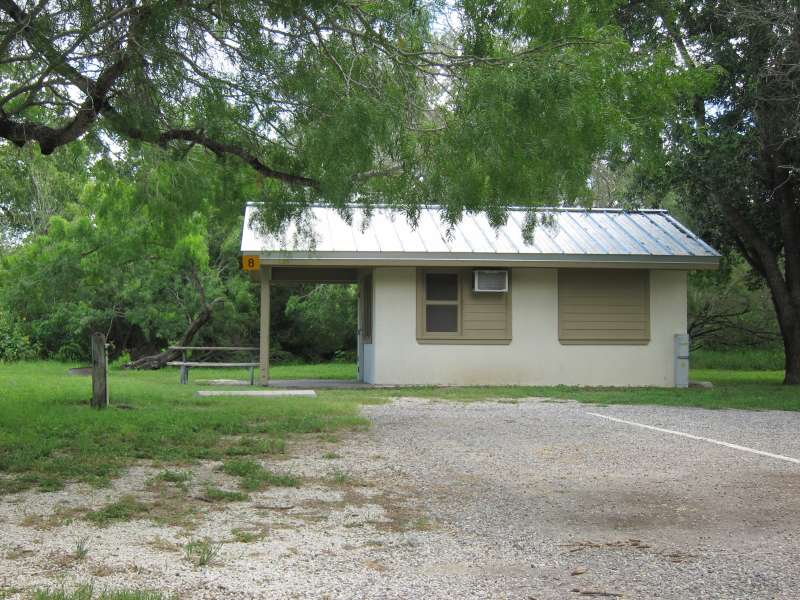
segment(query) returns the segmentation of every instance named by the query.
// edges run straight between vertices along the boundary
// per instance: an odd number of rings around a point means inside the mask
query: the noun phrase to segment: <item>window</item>
[[[511,292],[502,292],[490,294],[473,292],[474,273],[472,269],[417,269],[417,341],[424,344],[508,344],[511,340]]]
[[[425,333],[457,333],[459,329],[459,273],[450,273],[428,272],[425,276]]]

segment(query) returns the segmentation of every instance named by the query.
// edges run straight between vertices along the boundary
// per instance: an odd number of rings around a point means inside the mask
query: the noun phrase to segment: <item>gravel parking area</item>
[[[48,516],[96,507],[130,492],[147,500],[145,481],[159,470],[142,464],[105,491],[76,486],[55,493],[22,493],[0,501],[0,596],[24,598],[36,587],[93,581],[96,589],[131,587],[173,591],[185,598],[494,598],[552,599],[601,597],[685,599],[696,598],[787,599],[800,597],[800,464],[600,418],[595,413],[800,459],[800,414],[637,406],[603,407],[545,400],[462,403],[403,398],[390,404],[364,407],[374,425],[369,432],[349,435],[340,442],[302,439],[290,446],[290,456],[266,465],[301,476],[305,483],[297,489],[272,488],[244,502],[204,508],[192,526],[134,520],[99,529],[80,518],[48,520]],[[183,550],[188,540],[212,539],[220,551],[210,565],[199,566],[186,558]],[[194,468],[196,480],[231,486],[209,463]],[[77,540],[86,540],[90,555],[83,561],[70,559]],[[264,534],[244,542],[232,532],[243,529]]]

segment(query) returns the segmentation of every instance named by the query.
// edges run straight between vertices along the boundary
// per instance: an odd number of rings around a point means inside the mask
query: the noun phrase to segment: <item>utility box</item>
[[[687,388],[689,384],[689,367],[690,345],[690,339],[688,334],[675,334],[674,339],[675,387],[680,388]]]

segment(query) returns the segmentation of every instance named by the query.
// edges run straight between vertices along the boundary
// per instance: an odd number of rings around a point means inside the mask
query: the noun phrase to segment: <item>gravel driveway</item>
[[[800,459],[800,414],[655,407],[604,407],[548,401],[457,403],[404,398],[389,404],[363,408],[374,424],[369,432],[354,434],[335,446],[336,459],[322,441],[299,442],[278,466],[306,478],[301,489],[267,490],[247,502],[208,512],[192,531],[137,520],[98,530],[80,519],[44,532],[30,527],[30,493],[0,504],[0,588],[26,590],[62,579],[67,586],[92,579],[97,587],[141,587],[175,591],[185,598],[489,598],[555,599],[597,597],[650,598],[800,598],[800,464],[606,419],[590,414],[595,413],[753,448]],[[36,495],[36,505],[45,511],[81,502],[92,507],[142,485],[148,470],[142,466],[107,490],[89,498],[78,485],[57,493]],[[174,548],[199,536],[223,542],[218,561],[204,568],[189,564]],[[92,560],[52,567],[54,556],[64,555],[82,537],[88,537]],[[268,527],[269,535],[245,544],[230,539],[232,529],[241,525]]]

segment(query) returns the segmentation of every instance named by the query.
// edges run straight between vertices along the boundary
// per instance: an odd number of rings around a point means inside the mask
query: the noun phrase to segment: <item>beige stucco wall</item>
[[[673,334],[686,332],[686,271],[651,270],[651,339],[648,345],[561,345],[557,338],[557,269],[541,268],[515,268],[512,273],[512,342],[508,345],[423,345],[417,343],[415,326],[416,310],[416,281],[414,268],[389,267],[374,269],[374,313],[372,382],[384,384],[510,384],[636,386],[672,386],[674,382]]]

